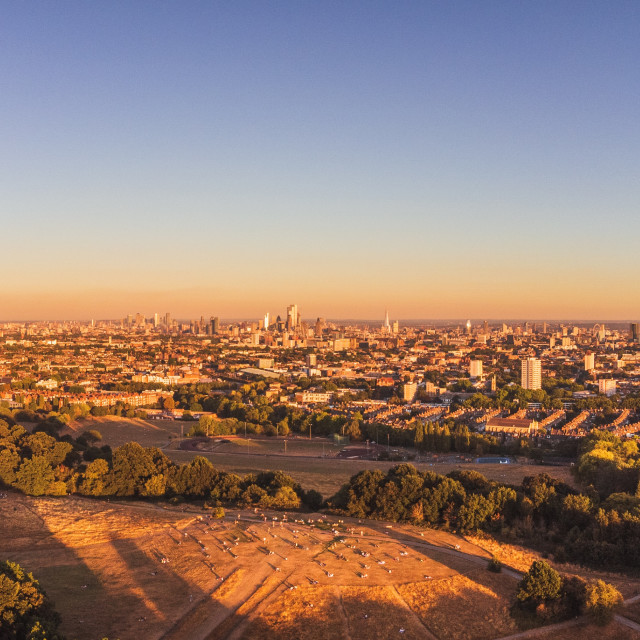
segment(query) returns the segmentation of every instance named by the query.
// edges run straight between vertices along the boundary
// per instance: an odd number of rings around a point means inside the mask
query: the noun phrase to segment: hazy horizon
[[[486,321],[489,325],[523,323],[541,324],[545,322],[549,324],[561,323],[586,324],[622,325],[638,321],[632,318],[624,319],[561,317],[549,317],[539,318],[531,317],[511,318],[487,317],[475,318],[471,317],[413,318],[403,318],[390,315],[390,321],[398,321],[401,325],[422,325],[437,324],[444,325],[465,324],[468,320],[475,326],[479,325]],[[122,321],[128,314],[117,317],[92,317],[60,318],[52,317],[0,319],[0,324],[23,323],[68,322],[89,323],[93,321],[98,323],[105,322],[117,323]],[[183,322],[198,320],[203,316],[207,321],[212,317],[218,317],[221,324],[228,324],[261,321],[264,315],[246,316],[216,316],[216,314],[199,313],[193,316],[184,316],[171,314],[172,321]],[[306,317],[301,315],[301,322],[313,323],[320,317],[329,323],[360,324],[382,325],[384,318],[384,314],[380,317],[340,317],[320,316]],[[272,323],[278,315],[286,320],[286,312],[269,316]],[[154,313],[148,314],[142,314],[148,320],[153,318]],[[161,320],[165,314],[158,312]],[[135,313],[130,314],[135,317]]]

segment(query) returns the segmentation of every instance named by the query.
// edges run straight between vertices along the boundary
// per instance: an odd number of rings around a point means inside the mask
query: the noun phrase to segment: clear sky
[[[173,316],[259,317],[297,302],[303,316],[382,318],[387,306],[392,318],[482,317],[639,319],[640,310],[640,1],[471,1],[467,2],[283,1],[3,1],[0,26],[0,319],[115,318],[130,313],[171,312]]]

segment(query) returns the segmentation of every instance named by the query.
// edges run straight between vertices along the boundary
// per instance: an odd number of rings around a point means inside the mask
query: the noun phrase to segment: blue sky
[[[593,2],[10,2],[4,2],[0,34],[0,206],[6,279],[0,318],[117,317],[129,312],[256,317],[296,301],[305,316],[379,317],[387,306],[394,317],[560,317],[624,319],[637,318],[640,174],[640,4]]]

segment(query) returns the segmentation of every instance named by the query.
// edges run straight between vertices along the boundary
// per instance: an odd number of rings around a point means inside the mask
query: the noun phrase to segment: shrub
[[[496,556],[493,556],[489,562],[487,568],[490,572],[500,573],[502,569],[502,565],[501,563]]]
[[[225,517],[225,511],[223,507],[217,506],[219,507],[215,507],[212,511],[212,515],[214,518],[221,519]]]
[[[586,581],[579,577],[574,576],[572,577],[565,577],[563,584],[561,598],[565,617],[569,618],[578,616],[584,613],[586,594],[586,589],[587,585]]]
[[[534,561],[527,573],[519,584],[516,596],[518,601],[523,604],[529,604],[536,606],[543,604],[550,601],[556,600],[560,597],[563,582],[560,574],[556,571],[546,562],[542,561]]]
[[[313,511],[317,511],[321,508],[324,501],[322,495],[317,491],[313,489],[304,492],[303,497],[303,501],[306,506]]]
[[[85,437],[87,441],[97,442],[102,440],[102,436],[100,432],[98,430],[92,429],[85,432],[84,437]]]
[[[622,596],[618,590],[612,585],[601,580],[598,580],[587,585],[585,605],[586,611],[593,619],[596,623],[603,626],[609,623],[613,618],[617,609],[623,601]]]

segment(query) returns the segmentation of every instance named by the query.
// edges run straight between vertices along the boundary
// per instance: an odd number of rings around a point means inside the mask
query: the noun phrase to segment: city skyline
[[[0,318],[11,320],[115,318],[137,309],[146,313],[169,309],[177,316],[260,317],[295,300],[306,316],[378,318],[386,306],[395,318],[556,318],[636,320],[639,307],[637,240],[640,235],[640,122],[636,116],[640,97],[640,5],[632,2],[449,3],[215,3],[25,3],[5,2],[1,36],[0,146],[3,276]]]
[[[302,323],[313,324],[317,321],[346,324],[369,324],[391,331],[393,325],[399,323],[403,326],[415,327],[432,325],[440,327],[444,327],[456,324],[468,333],[473,329],[493,327],[503,324],[508,326],[521,324],[533,327],[551,325],[599,326],[606,328],[612,326],[626,326],[633,332],[638,323],[632,318],[606,318],[596,317],[590,318],[568,317],[471,317],[466,316],[450,317],[412,317],[390,316],[386,307],[382,315],[367,317],[348,316],[336,317],[326,315],[305,315],[298,311],[297,322],[290,330],[300,327]],[[66,317],[16,318],[10,319],[0,317],[0,324],[77,322],[81,324],[96,323],[124,323],[129,321],[135,324],[137,317],[146,323],[156,326],[165,324],[165,318],[169,317],[171,321],[183,323],[204,321],[208,323],[214,321],[219,324],[231,325],[241,323],[256,323],[258,330],[264,330],[275,325],[278,319],[287,328],[287,308],[283,313],[278,309],[261,314],[242,316],[233,314],[225,316],[213,311],[208,312],[200,311],[191,315],[174,314],[170,311],[142,313],[138,311],[134,313],[129,310],[125,314],[116,316]]]

